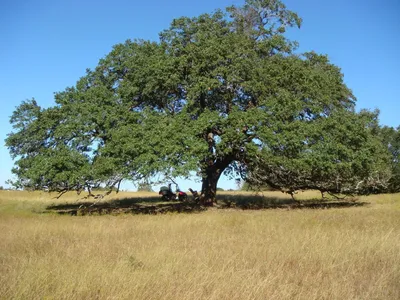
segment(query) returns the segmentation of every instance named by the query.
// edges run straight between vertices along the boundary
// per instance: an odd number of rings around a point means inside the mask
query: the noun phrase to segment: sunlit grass
[[[400,299],[400,194],[360,197],[358,201],[370,203],[364,206],[336,209],[277,209],[271,210],[211,209],[197,214],[123,215],[88,216],[74,217],[45,212],[47,206],[56,203],[74,203],[80,196],[71,193],[58,200],[46,193],[0,191],[0,299]],[[122,193],[102,200],[148,197],[156,197],[157,193],[143,194]],[[231,197],[250,197],[248,193],[230,192],[220,196],[220,203]],[[263,193],[270,199],[290,200],[287,195],[275,192]],[[305,200],[319,197],[318,193],[308,192],[297,197]]]

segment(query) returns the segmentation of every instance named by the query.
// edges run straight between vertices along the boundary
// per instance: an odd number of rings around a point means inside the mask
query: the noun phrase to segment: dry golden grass
[[[282,209],[258,210],[215,209],[193,214],[172,213],[159,215],[84,216],[80,217],[63,216],[53,213],[39,213],[53,202],[74,202],[77,195],[69,195],[56,201],[45,194],[2,191],[0,197],[0,299],[400,299],[400,195],[381,195],[358,199],[371,203],[365,206],[336,209]],[[278,193],[268,193],[269,197],[284,199],[285,195]],[[315,194],[306,193],[299,198],[307,199]],[[132,197],[132,194],[119,194],[121,198]]]

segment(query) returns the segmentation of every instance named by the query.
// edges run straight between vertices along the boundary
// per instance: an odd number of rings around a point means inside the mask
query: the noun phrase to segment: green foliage
[[[361,194],[375,193],[385,191],[391,174],[388,167],[389,157],[387,152],[381,144],[374,131],[377,126],[376,113],[371,113],[366,111],[356,114],[350,111],[337,111],[328,118],[322,118],[314,122],[306,123],[294,129],[285,134],[290,134],[290,141],[296,145],[288,149],[273,149],[267,147],[262,150],[263,154],[260,159],[251,163],[248,181],[256,185],[267,183],[271,186],[291,193],[297,190],[316,189],[325,192],[348,194],[356,193]],[[297,130],[303,130],[303,135]]]
[[[301,25],[301,19],[278,0],[248,0],[243,7],[230,7],[226,10],[191,18],[184,17],[173,20],[169,29],[160,32],[160,42],[137,40],[115,45],[112,51],[72,87],[56,94],[56,106],[46,109],[39,108],[35,100],[23,102],[16,110],[11,118],[14,130],[7,138],[6,143],[13,158],[17,159],[13,172],[18,178],[14,186],[34,189],[65,190],[116,186],[123,180],[139,181],[157,174],[168,176],[189,176],[193,170],[203,177],[202,195],[209,199],[214,199],[218,180],[223,172],[235,178],[239,175],[254,185],[269,186],[290,191],[303,188],[315,188],[338,192],[362,192],[380,190],[388,175],[386,150],[375,136],[376,115],[366,112],[354,113],[355,98],[344,83],[340,69],[329,62],[327,56],[314,53],[294,54],[297,44],[284,37],[285,28]]]
[[[384,145],[389,150],[390,156],[390,163],[392,174],[392,176],[389,181],[389,191],[394,192],[400,192],[400,126],[396,130],[395,128],[384,126],[386,127],[381,128],[380,133],[381,138]]]

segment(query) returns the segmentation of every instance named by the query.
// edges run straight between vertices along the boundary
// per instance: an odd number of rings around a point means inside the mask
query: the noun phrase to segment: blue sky
[[[157,40],[159,32],[168,27],[173,18],[184,16],[195,16],[199,14],[232,5],[241,5],[245,1],[231,0],[206,0],[198,1],[176,0],[163,1],[159,0],[139,1],[117,0],[112,1],[72,0],[67,1],[31,0],[1,0],[0,5],[0,101],[1,105],[0,114],[0,185],[5,186],[4,181],[10,178],[13,163],[4,144],[4,139],[12,129],[8,122],[9,117],[21,101],[34,97],[42,107],[54,105],[53,93],[73,85],[85,72],[85,68],[94,68],[99,60],[109,52],[114,44],[137,38]],[[297,12],[303,19],[303,27],[299,30],[290,30],[290,37],[300,43],[299,51],[314,51],[328,55],[332,62],[342,68],[346,84],[352,89],[358,100],[356,108],[379,108],[381,112],[380,118],[381,124],[397,127],[400,123],[398,116],[400,109],[399,99],[400,89],[400,19],[397,15],[400,11],[400,1],[396,0],[346,0],[327,1],[313,0],[284,0],[288,8]],[[219,186],[223,188],[235,188],[235,182],[222,179]],[[199,183],[181,182],[181,188],[186,189],[190,186],[200,189]]]

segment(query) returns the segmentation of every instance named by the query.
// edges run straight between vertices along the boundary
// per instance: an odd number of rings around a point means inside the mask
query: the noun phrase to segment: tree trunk
[[[207,205],[212,206],[216,200],[217,183],[222,173],[225,168],[218,168],[215,166],[210,166],[212,167],[208,167],[202,180],[202,186],[200,200],[203,205]]]

